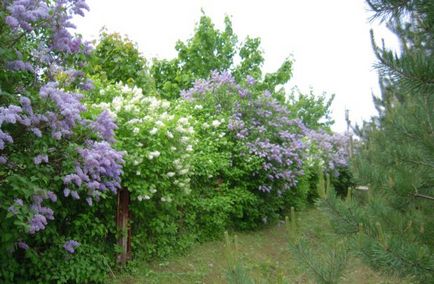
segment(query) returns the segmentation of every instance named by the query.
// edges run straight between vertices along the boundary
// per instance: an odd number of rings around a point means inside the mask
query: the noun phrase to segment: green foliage
[[[316,191],[316,187],[314,183],[315,179],[317,178],[317,174],[309,168],[305,168],[303,176],[299,178],[298,183],[296,187],[284,192],[283,194],[284,206],[283,206],[286,210],[289,208],[294,207],[300,210],[304,209],[311,205],[317,196]]]
[[[178,63],[177,59],[168,60],[164,59],[154,59],[150,71],[151,75],[155,83],[155,87],[163,98],[169,99],[178,97],[181,90],[184,86],[188,86],[190,84],[190,77],[181,73],[178,67]]]
[[[27,251],[15,246],[14,247],[16,258],[12,259],[6,254],[1,254],[0,277],[4,283],[28,283],[29,279],[34,283],[82,283],[86,282],[99,283],[105,283],[110,270],[115,264],[115,223],[112,215],[115,210],[115,198],[109,197],[97,207],[92,207],[82,204],[70,204],[62,199],[58,205],[52,209],[57,211],[56,218],[45,230],[44,234],[35,235],[28,238],[23,238],[30,247]],[[80,240],[80,245],[74,254],[67,253],[63,247],[65,242],[70,239]],[[2,233],[2,241],[9,236]]]
[[[306,243],[307,242],[302,240],[291,246],[291,251],[295,253],[300,260],[300,261],[304,263],[306,267],[316,280],[316,283],[330,284],[339,283],[342,276],[348,260],[347,248],[341,244],[336,245],[333,247],[327,246],[323,246],[322,251],[322,257],[318,257],[318,248],[312,248],[311,245]]]
[[[338,175],[339,176],[332,175],[331,178],[331,183],[333,187],[333,188],[340,197],[346,197],[349,189],[354,187],[355,185],[353,175],[350,168],[348,167],[341,167],[337,169]]]
[[[132,248],[135,259],[143,259],[162,258],[185,251],[188,248],[196,241],[194,234],[189,229],[190,217],[185,214],[179,208],[173,208],[163,207],[157,202],[150,202],[146,204],[132,204],[131,209],[135,219],[132,219],[132,233],[133,231]]]
[[[255,38],[247,37],[245,41],[242,45],[239,51],[239,56],[241,60],[239,65],[234,68],[233,74],[234,78],[239,82],[243,81],[247,74],[251,76],[256,80],[260,80],[262,76],[262,72],[261,68],[264,62],[263,53],[260,49],[260,38]]]
[[[92,75],[96,75],[102,79],[105,79],[113,83],[120,82],[130,85],[134,85],[143,89],[146,94],[152,89],[152,83],[146,61],[139,51],[136,43],[127,38],[115,33],[110,34],[106,31],[102,29],[98,44],[91,54],[87,68],[88,73]]]
[[[314,94],[313,90],[310,90],[309,94],[304,94],[297,90],[293,90],[292,94],[287,98],[288,107],[294,117],[302,120],[305,125],[311,129],[317,130],[322,129],[330,130],[330,127],[334,122],[331,117],[331,112],[330,108],[334,98],[334,94],[329,97],[325,94],[319,95]]]
[[[106,283],[108,276],[107,272],[113,264],[113,255],[106,256],[105,248],[97,248],[94,243],[88,244],[82,243],[77,251],[77,255],[73,256],[67,255],[63,248],[51,248],[44,253],[42,260],[36,261],[32,269],[38,272],[37,276],[41,284],[50,282],[61,283]],[[61,262],[53,262],[52,259],[61,259]]]
[[[190,75],[193,78],[207,78],[213,70],[221,71],[229,69],[233,61],[233,57],[235,53],[235,45],[237,41],[237,38],[232,29],[232,24],[229,17],[224,17],[225,29],[221,32],[215,29],[213,24],[210,18],[206,16],[202,16],[196,29],[194,36],[185,43],[181,41],[178,41],[175,48],[178,52],[178,58],[179,62],[182,67],[182,73]],[[181,89],[185,89],[191,86],[186,86]]]
[[[223,232],[228,229],[243,230],[247,230],[257,228],[262,222],[261,218],[263,213],[260,207],[265,204],[256,195],[245,189],[241,188],[229,188],[221,186],[214,189],[209,188],[199,194],[194,202],[192,202],[192,212],[195,212],[197,225],[199,240],[203,240],[220,238]]]
[[[293,61],[289,58],[284,60],[279,69],[272,73],[266,73],[264,79],[259,84],[263,90],[269,90],[273,92],[275,97],[282,103],[285,101],[285,91],[283,87],[284,84],[287,83],[292,76],[292,67]],[[278,90],[277,87],[281,87]]]

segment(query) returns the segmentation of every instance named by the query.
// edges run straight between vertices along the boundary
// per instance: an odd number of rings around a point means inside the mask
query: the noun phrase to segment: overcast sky
[[[231,16],[234,30],[241,42],[247,35],[261,38],[265,59],[264,72],[271,72],[277,69],[286,57],[291,56],[295,61],[293,73],[288,89],[295,86],[306,92],[311,88],[318,94],[324,92],[336,95],[332,108],[334,118],[336,123],[333,129],[340,132],[345,130],[344,110],[349,108],[351,121],[358,122],[368,118],[375,113],[371,97],[372,92],[378,93],[378,76],[372,66],[376,62],[371,46],[369,31],[373,27],[377,35],[393,45],[394,38],[383,28],[368,22],[370,14],[363,0],[269,0],[265,1],[247,0],[162,0],[155,1],[136,0],[87,0],[91,10],[84,18],[75,19],[79,31],[88,40],[96,39],[100,30],[104,25],[110,32],[118,32],[137,42],[140,50],[146,58],[172,58],[176,56],[175,41],[189,39],[193,34],[195,25],[200,18],[202,9],[211,17],[217,28],[223,28],[224,15]]]

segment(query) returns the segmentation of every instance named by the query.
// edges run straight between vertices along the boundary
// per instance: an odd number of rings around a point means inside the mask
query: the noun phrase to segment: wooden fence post
[[[116,220],[117,228],[121,233],[120,237],[118,240],[118,244],[121,248],[121,252],[117,257],[117,262],[123,265],[130,259],[131,255],[131,229],[129,225],[129,208],[130,198],[128,189],[123,188],[118,191],[117,196],[117,205]]]

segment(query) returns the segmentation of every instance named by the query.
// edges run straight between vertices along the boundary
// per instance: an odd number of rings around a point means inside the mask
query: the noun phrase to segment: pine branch
[[[434,164],[426,163],[427,162],[413,160],[407,159],[400,159],[400,161],[414,164],[421,166],[429,167],[430,168],[434,168]]]
[[[424,258],[418,261],[407,256],[407,254],[411,256],[411,250],[415,248],[420,249],[419,245],[415,243],[409,243],[402,239],[402,235],[396,235],[396,233],[389,234],[391,238],[389,242],[390,245],[385,246],[378,238],[377,234],[373,234],[371,230],[363,229],[364,236],[368,237],[368,243],[360,244],[361,248],[360,251],[363,256],[370,262],[381,269],[385,269],[385,267],[393,271],[397,271],[402,275],[412,275],[420,279],[426,279],[426,273],[431,275],[434,271],[432,264],[433,259],[428,256],[428,259]],[[383,255],[376,253],[376,249],[381,249],[379,250],[385,254]]]
[[[434,197],[432,196],[425,195],[417,193],[413,195],[416,197],[426,199],[434,201]]]
[[[318,270],[316,265],[309,260],[312,259],[312,256],[305,253],[305,251],[308,249],[304,248],[301,244],[299,244],[295,246],[297,253],[302,257],[304,261],[307,265],[322,281],[326,282],[326,280],[320,271]]]
[[[403,53],[399,59],[392,52],[379,47],[376,45],[373,30],[370,31],[371,37],[371,41],[374,52],[379,62],[376,66],[376,68],[392,77],[402,81],[401,84],[404,83],[412,90],[418,90],[424,87],[426,88],[426,92],[430,93],[434,88],[434,76],[432,70],[432,59],[422,55],[422,51],[416,49],[412,49],[412,53],[408,52]],[[418,66],[422,71],[417,72],[408,66]]]
[[[367,3],[372,10],[375,14],[371,17],[371,21],[379,18],[381,22],[389,20],[390,18],[397,17],[405,13],[406,10],[410,5],[412,1],[410,0],[390,0],[386,1],[378,0],[366,0]]]
[[[346,215],[341,213],[342,212],[335,207],[336,197],[332,197],[328,196],[330,197],[325,199],[321,202],[321,205],[325,206],[328,210],[333,211],[331,213],[336,216],[341,220],[342,220],[350,227],[352,227],[356,229],[350,231],[346,231],[347,234],[354,234],[358,233],[358,222],[355,221],[350,217]],[[331,202],[330,198],[334,198],[333,203]],[[355,216],[352,211],[350,211],[351,215]]]
[[[427,117],[426,121],[428,122],[431,132],[430,133],[431,135],[434,134],[434,129],[432,124],[431,121],[429,114],[430,106],[429,101],[428,103],[429,96],[426,96],[424,99],[424,104],[426,108],[426,113]]]
[[[392,251],[390,248],[385,248],[378,242],[376,238],[370,238],[374,241],[382,248],[383,248],[383,251],[394,257],[398,259],[403,263],[405,263],[412,267],[418,268],[421,270],[426,271],[430,273],[434,272],[434,270],[428,267],[425,267],[408,259],[401,255]],[[362,249],[360,251],[364,256],[365,258],[370,260],[371,262],[372,260],[372,255],[369,254],[366,250]]]

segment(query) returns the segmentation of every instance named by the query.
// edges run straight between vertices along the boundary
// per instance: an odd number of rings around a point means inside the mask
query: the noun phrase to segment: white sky
[[[334,130],[340,132],[345,130],[344,110],[349,108],[351,121],[358,122],[368,118],[375,113],[371,97],[372,92],[379,94],[377,73],[372,67],[376,60],[372,51],[369,32],[372,27],[368,20],[369,14],[363,0],[237,0],[160,0],[156,1],[138,0],[87,0],[91,10],[84,18],[75,19],[79,32],[88,40],[97,39],[100,29],[104,26],[111,32],[118,32],[137,42],[140,50],[149,61],[152,57],[163,58],[171,58],[176,57],[175,44],[178,39],[185,40],[193,36],[195,24],[199,21],[202,8],[212,19],[217,28],[222,29],[225,14],[231,16],[234,31],[242,42],[247,35],[261,38],[265,58],[264,71],[271,72],[277,69],[285,58],[291,55],[295,61],[293,73],[288,89],[296,85],[301,90],[307,92],[311,86],[317,95],[325,92],[336,95],[332,108],[335,123]],[[383,28],[377,26],[373,29],[377,34],[376,38],[385,37],[387,43],[396,44],[396,40]]]

